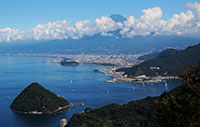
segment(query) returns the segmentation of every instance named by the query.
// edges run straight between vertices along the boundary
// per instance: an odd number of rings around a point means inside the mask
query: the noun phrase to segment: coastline
[[[94,62],[93,63],[89,62],[81,62],[78,60],[74,60],[80,62],[80,65],[86,64],[93,65],[97,65],[104,66],[107,68],[103,70],[99,70],[99,73],[102,73],[106,75],[106,76],[109,75],[113,78],[110,80],[106,81],[104,81],[109,83],[116,82],[135,82],[139,83],[150,82],[162,82],[166,80],[175,79],[181,79],[177,76],[164,76],[148,77],[148,79],[138,78],[139,77],[144,75],[137,76],[136,78],[130,78],[126,76],[128,75],[124,75],[123,76],[124,72],[116,72],[116,70],[120,68],[129,67],[137,64],[143,62],[141,61],[137,61],[136,59],[137,62],[133,64],[128,63],[127,65],[121,64],[122,65],[118,65],[114,63],[110,63]],[[49,62],[54,62],[60,64],[61,57],[62,58],[67,58],[69,56],[75,56],[77,55],[73,55],[67,54],[69,55],[59,54],[32,54],[24,53],[26,54],[21,53],[15,54],[11,54],[7,53],[9,54],[0,54],[0,56],[11,56],[28,57],[40,57],[55,58],[59,59],[60,57],[60,60],[46,61]],[[138,57],[138,54],[134,54]],[[111,65],[106,65],[109,64]],[[79,56],[78,54],[77,56]]]
[[[20,114],[33,115],[49,115],[63,113],[67,110],[65,109],[68,109],[75,106],[83,106],[84,104],[85,103],[82,103],[78,104],[71,104],[66,106],[60,107],[56,109],[53,111],[41,112],[33,111],[27,112],[17,111],[13,109],[11,110],[13,111]]]
[[[156,77],[150,77],[150,79],[146,80],[148,79],[144,79],[132,78],[123,78],[125,77],[121,78],[114,78],[110,80],[106,81],[106,82],[110,83],[117,82],[129,82],[142,83],[146,83],[161,82],[166,82],[166,80],[171,80],[175,79],[179,80],[180,78],[177,76],[158,76]]]
[[[48,114],[49,115],[54,114],[58,114],[66,111],[64,111],[64,110],[71,107],[71,105],[67,105],[67,106],[60,107],[53,111],[42,112],[34,111],[27,112],[17,111],[13,109],[11,110],[13,111],[20,114],[34,115],[41,115]]]
[[[110,75],[112,79],[110,80],[105,81],[109,83],[118,82],[129,82],[144,83],[162,82],[165,82],[166,80],[181,79],[177,76],[159,76],[161,75],[155,76],[151,76],[153,77],[144,75],[135,76],[132,78],[133,77],[128,77],[128,75],[124,75],[124,72],[117,72],[115,71],[119,68],[115,67],[107,67],[106,69],[98,71],[104,73],[106,75]]]

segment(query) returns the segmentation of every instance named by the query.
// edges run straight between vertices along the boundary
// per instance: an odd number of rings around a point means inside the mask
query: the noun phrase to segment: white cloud
[[[149,35],[152,33],[154,33],[155,37],[157,35],[190,35],[200,33],[200,22],[198,22],[194,19],[196,19],[196,16],[194,16],[192,11],[189,10],[185,13],[181,12],[180,14],[175,14],[168,20],[162,20],[162,10],[158,7],[155,8],[142,10],[143,14],[139,19],[136,19],[132,16],[127,19],[128,20],[124,22],[124,26],[126,26],[122,29],[121,34],[128,37],[132,37],[138,35],[144,36]],[[195,5],[196,8],[197,4],[197,2]]]
[[[135,18],[132,16],[131,16],[127,19],[128,20],[124,22],[124,26],[122,30],[119,32],[123,35],[129,31],[134,28],[136,22],[137,22]]]
[[[38,25],[34,28],[28,31],[26,31],[30,34],[29,36],[33,35],[32,36],[31,40],[32,39],[38,40],[47,39],[65,39],[69,37],[65,34],[68,32],[68,26],[70,22],[65,20],[63,21],[58,21],[51,23],[50,21],[48,24],[42,25],[40,24]]]
[[[156,8],[142,10],[143,14],[139,19],[136,19],[132,16],[129,17],[127,21],[124,22],[125,26],[121,32],[121,34],[125,35],[129,37],[132,37],[136,35],[140,35],[145,36],[151,34],[151,32],[155,32],[161,29],[166,23],[165,21],[161,20],[162,14],[162,10],[158,7],[154,7]]]
[[[24,40],[24,36],[22,35],[24,35],[24,31],[18,29],[4,28],[5,29],[0,29],[0,42],[4,41],[8,42],[9,41]]]
[[[178,14],[174,14],[171,19],[168,20],[166,24],[163,28],[161,32],[163,33],[161,34],[175,34],[179,35],[191,33],[195,32],[196,26],[194,20],[194,16],[192,12],[191,11],[187,11],[186,13],[181,12],[178,16]]]
[[[196,2],[192,3],[188,3],[184,6],[187,7],[194,9],[196,13],[196,20],[199,21],[200,21],[200,3]]]
[[[115,22],[109,17],[102,16],[99,20],[98,17],[95,22],[96,30],[96,31],[102,33],[100,32],[104,32],[113,31],[120,28],[121,26],[122,28],[122,24],[121,23],[117,23]]]
[[[93,27],[93,26],[89,20],[84,20],[86,21],[79,21],[75,24],[74,29],[75,27],[75,31],[77,35],[77,36],[81,37],[85,35],[93,35],[95,32],[95,27]]]
[[[0,42],[6,41],[6,42],[10,41],[23,40],[41,40],[64,39],[69,39],[67,38],[78,39],[84,36],[91,36],[95,34],[100,34],[103,36],[112,36],[112,33],[109,32],[120,29],[120,35],[127,37],[133,37],[137,35],[145,36],[150,34],[153,32],[155,36],[158,35],[196,35],[200,34],[200,3],[196,2],[192,3],[188,3],[184,6],[191,8],[195,10],[195,16],[192,11],[188,10],[186,13],[182,12],[179,14],[175,14],[168,20],[162,20],[163,13],[160,7],[151,8],[142,10],[143,15],[137,19],[133,16],[128,17],[124,23],[115,22],[109,17],[102,16],[101,18],[97,18],[94,22],[87,20],[77,22],[73,25],[69,27],[70,21],[62,21],[50,22],[46,24],[40,24],[33,28],[28,30],[12,29],[10,28],[0,29]]]

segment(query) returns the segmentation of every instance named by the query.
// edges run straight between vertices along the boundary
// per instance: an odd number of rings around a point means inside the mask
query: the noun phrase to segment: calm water
[[[0,126],[3,127],[45,127],[58,127],[60,119],[65,118],[69,120],[74,113],[79,113],[87,107],[96,108],[112,103],[125,104],[130,101],[134,100],[141,99],[147,96],[156,96],[175,87],[180,84],[178,81],[169,81],[166,88],[163,83],[140,84],[136,83],[106,83],[105,81],[111,78],[101,73],[96,73],[92,71],[95,69],[102,69],[106,67],[100,66],[90,65],[68,66],[62,66],[56,63],[47,63],[48,60],[52,60],[52,58],[28,57],[12,57],[0,56]],[[85,103],[85,106],[72,108],[72,109],[63,114],[57,115],[23,115],[17,114],[11,111],[9,107],[15,97],[27,86],[33,82],[38,82],[46,88],[65,98],[71,103],[78,103],[82,102]]]

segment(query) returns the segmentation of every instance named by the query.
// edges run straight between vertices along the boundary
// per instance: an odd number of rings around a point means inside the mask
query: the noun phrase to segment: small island
[[[62,61],[61,59],[59,63],[64,66],[74,66],[79,65],[79,63],[75,61],[62,59]]]
[[[95,72],[99,72],[99,70],[97,69],[92,70]]]
[[[38,83],[32,83],[21,92],[14,100],[10,107],[14,112],[25,114],[55,114],[62,113],[66,111],[66,109],[70,107],[70,104],[63,98],[58,96],[52,92],[46,89]]]

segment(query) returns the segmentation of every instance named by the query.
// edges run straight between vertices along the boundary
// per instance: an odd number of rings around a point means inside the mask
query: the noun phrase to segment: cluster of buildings
[[[95,63],[102,64],[111,64],[115,65],[119,67],[129,67],[133,65],[141,63],[141,61],[136,59],[141,56],[141,54],[127,55],[123,54],[119,55],[92,55],[82,54],[74,55],[56,54],[39,54],[35,53],[35,54],[18,53],[16,54],[5,54],[8,56],[23,56],[40,57],[48,57],[52,58],[69,59],[78,62],[81,64],[97,64]],[[53,62],[57,62],[60,60],[56,60]]]
[[[76,61],[82,64],[96,64],[94,63],[102,64],[100,63],[105,64],[112,64],[117,66],[126,67],[131,66],[135,64],[138,64],[140,61],[136,59],[140,56],[138,55],[68,55],[65,57],[73,60],[77,60]]]

